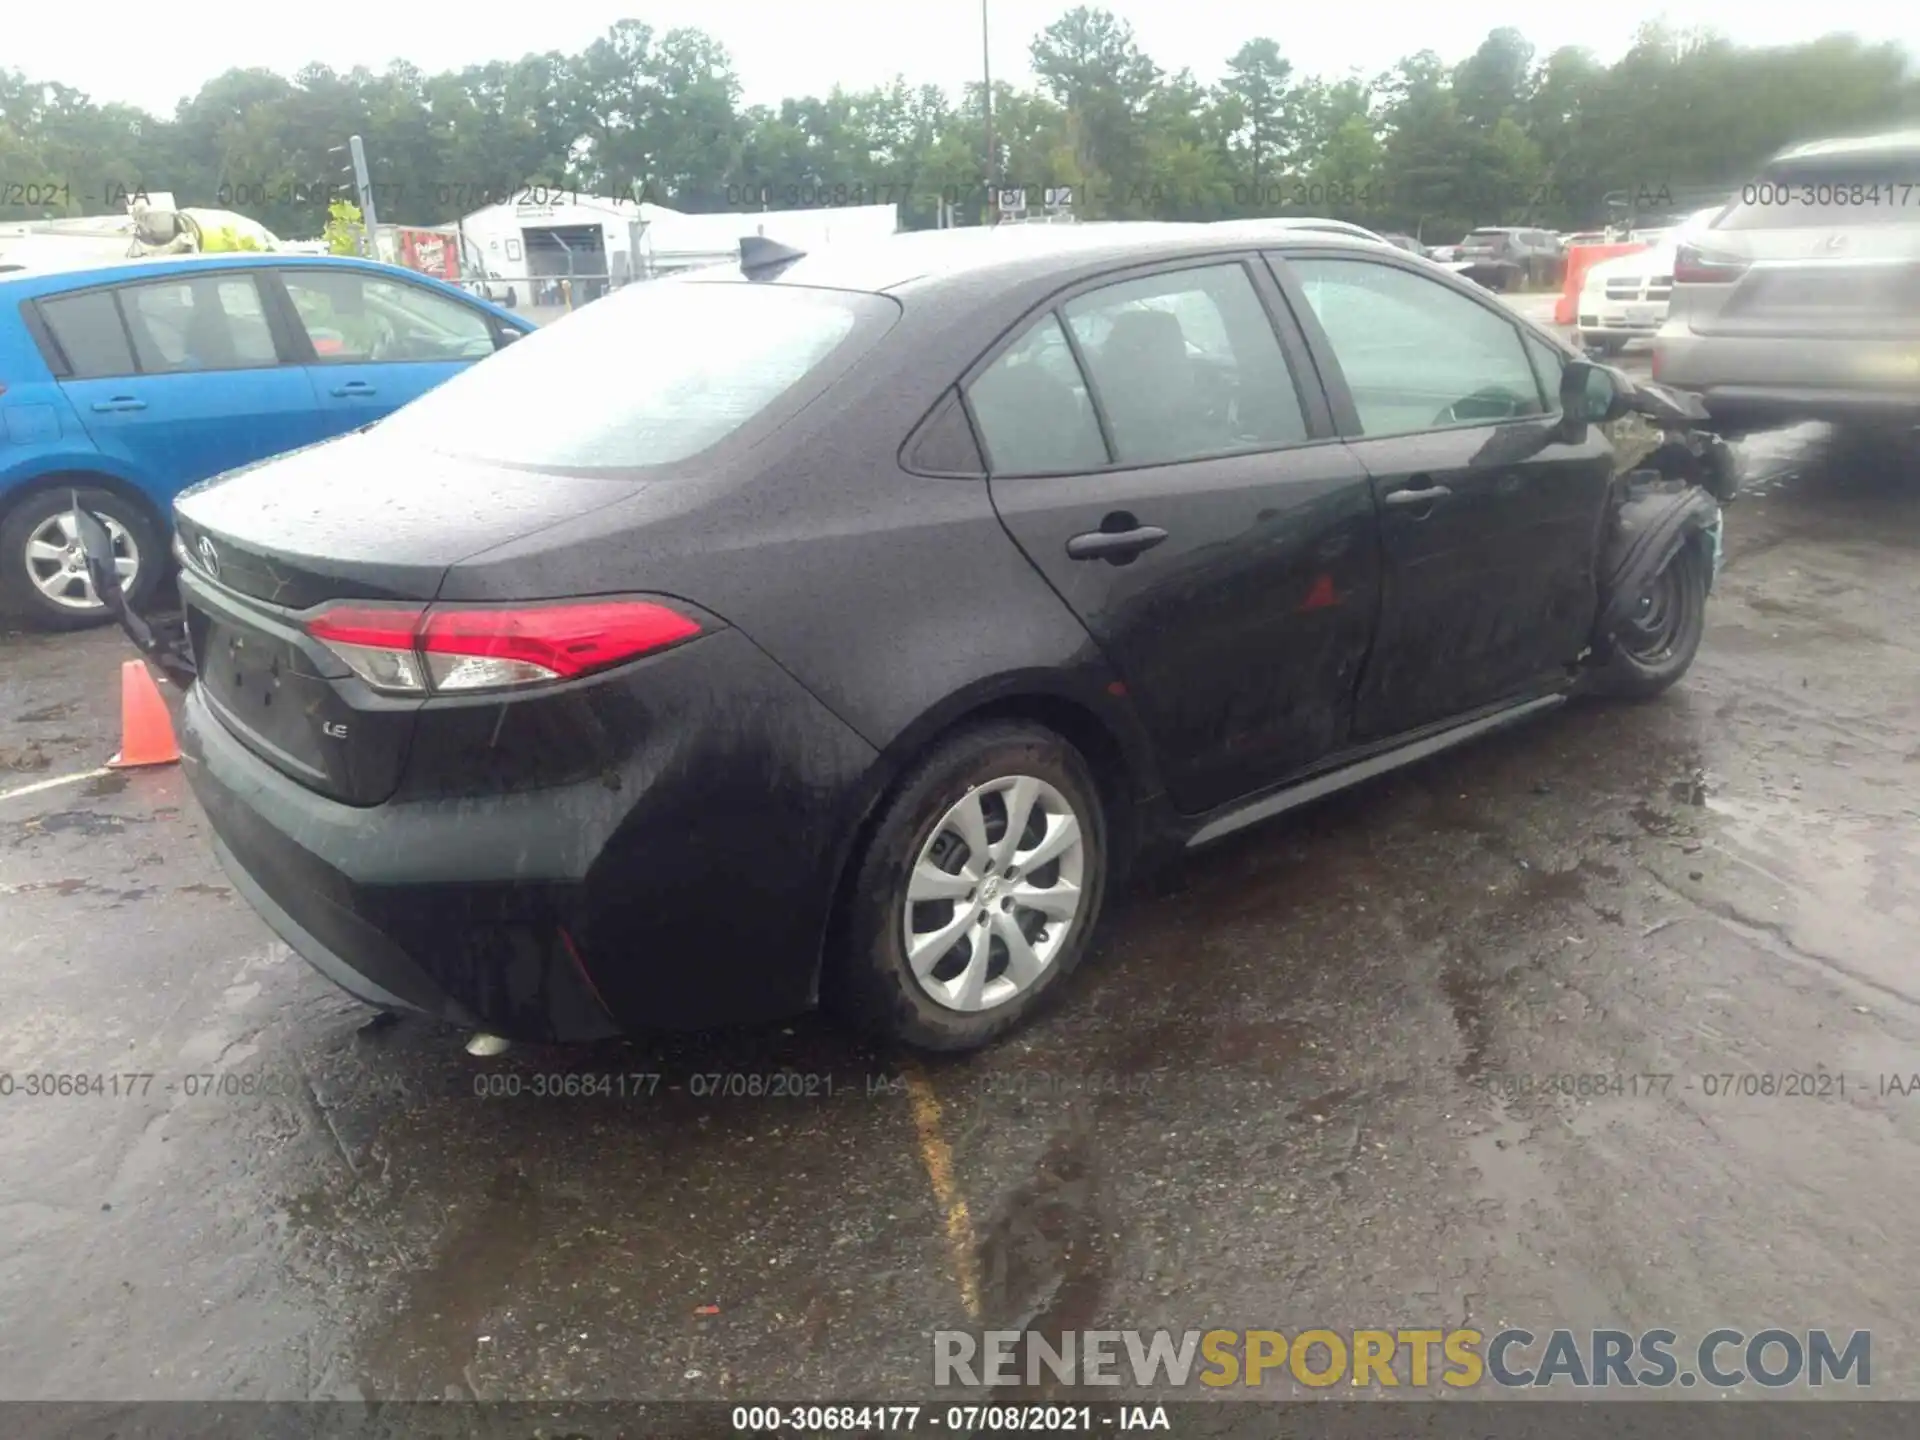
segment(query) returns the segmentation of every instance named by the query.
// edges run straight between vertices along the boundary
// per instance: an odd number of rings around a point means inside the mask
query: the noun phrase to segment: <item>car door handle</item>
[[[1077,560],[1104,559],[1114,563],[1123,563],[1168,539],[1168,531],[1158,527],[1137,525],[1130,529],[1092,531],[1071,537],[1065,546],[1068,557]]]
[[[93,411],[103,413],[140,411],[147,408],[146,402],[130,396],[117,396],[101,402],[95,402],[91,407]]]
[[[1385,496],[1382,503],[1389,506],[1402,507],[1430,505],[1451,495],[1451,489],[1444,485],[1434,485],[1424,488],[1411,488],[1392,491]]]
[[[353,381],[332,388],[329,393],[335,397],[345,398],[350,397],[369,396],[376,393],[375,387],[364,381]]]

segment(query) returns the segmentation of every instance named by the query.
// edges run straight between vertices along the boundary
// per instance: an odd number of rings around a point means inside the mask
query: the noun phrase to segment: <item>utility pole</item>
[[[346,170],[353,180],[357,207],[360,211],[362,224],[362,254],[377,257],[378,253],[375,241],[377,218],[362,137],[357,134],[350,136],[346,150],[349,160]],[[329,154],[340,154],[342,147],[331,147]]]
[[[355,134],[349,138],[349,150],[359,202],[369,240],[376,232],[377,220],[375,210],[374,193],[371,186],[362,136]]]
[[[988,22],[988,0],[981,0],[983,79],[983,102],[986,158],[985,171],[988,200],[987,207],[987,221],[989,225],[997,224],[999,204],[999,188],[997,180],[997,160],[993,129],[993,103]]]

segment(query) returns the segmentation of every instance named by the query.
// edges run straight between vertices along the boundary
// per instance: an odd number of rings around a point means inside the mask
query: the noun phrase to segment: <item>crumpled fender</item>
[[[1601,642],[1609,641],[1653,580],[1687,542],[1697,536],[1711,548],[1708,584],[1710,590],[1720,564],[1721,505],[1708,491],[1690,484],[1629,478],[1615,514],[1614,528],[1603,550],[1600,568],[1602,605],[1595,636]]]

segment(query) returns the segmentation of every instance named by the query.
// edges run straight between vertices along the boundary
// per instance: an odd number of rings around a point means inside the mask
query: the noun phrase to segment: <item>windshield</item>
[[[403,408],[380,426],[381,436],[460,456],[513,466],[618,470],[671,464],[706,450],[756,418],[849,343],[858,326],[869,344],[898,312],[895,303],[878,296],[765,284],[659,281],[627,287],[525,338]]]

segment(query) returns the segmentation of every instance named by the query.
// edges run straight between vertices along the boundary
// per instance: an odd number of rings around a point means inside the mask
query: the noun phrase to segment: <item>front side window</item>
[[[1038,320],[967,388],[967,396],[993,475],[1009,476],[1083,472],[1103,468],[1109,459],[1084,379],[1059,320],[1051,313]]]
[[[1305,441],[1307,430],[1294,382],[1273,326],[1245,269],[1236,263],[1175,271],[1106,286],[1069,301],[1062,309],[1084,356],[1120,464],[1147,464],[1196,459],[1249,449]]]
[[[885,297],[762,283],[706,283],[666,280],[627,287],[507,347],[415,400],[381,423],[378,433],[447,453],[510,466],[613,471],[673,464],[713,446],[774,407],[783,395],[865,343],[876,342],[898,315],[897,303]]]
[[[136,367],[112,291],[97,290],[40,302],[40,314],[63,355],[71,379],[85,379],[134,374]]]
[[[119,298],[141,372],[160,374],[266,367],[278,364],[278,355],[258,289],[251,274],[203,274],[122,287]]]
[[[1514,323],[1438,280],[1390,265],[1343,259],[1305,259],[1288,262],[1332,348],[1367,436],[1394,435],[1467,424],[1479,424],[1545,413],[1534,368]]]
[[[412,284],[344,270],[286,270],[281,277],[320,362],[372,363],[475,360],[494,352],[493,326],[483,313],[463,303]]]
[[[1549,412],[1558,412],[1560,390],[1567,357],[1560,350],[1534,335],[1523,332],[1523,338],[1541,388],[1541,394]]]

